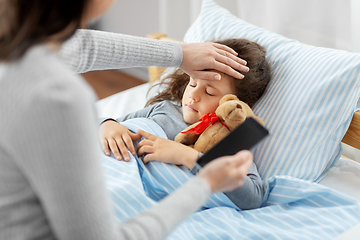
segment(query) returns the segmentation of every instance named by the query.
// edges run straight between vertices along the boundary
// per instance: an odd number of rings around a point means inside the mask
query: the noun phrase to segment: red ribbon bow
[[[189,134],[193,133],[200,134],[210,125],[208,124],[214,124],[215,122],[219,122],[224,126],[230,131],[230,129],[223,123],[222,123],[216,115],[215,113],[208,113],[199,118],[200,123],[194,127],[185,131],[180,132],[184,134]]]

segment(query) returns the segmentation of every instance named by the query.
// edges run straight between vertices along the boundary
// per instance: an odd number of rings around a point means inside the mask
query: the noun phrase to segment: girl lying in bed
[[[207,113],[213,113],[219,104],[219,100],[226,94],[234,94],[240,99],[252,107],[263,94],[270,80],[270,69],[265,57],[265,50],[256,43],[243,39],[228,39],[217,42],[228,46],[235,50],[239,57],[247,61],[247,65],[250,69],[248,73],[243,73],[245,77],[239,80],[222,73],[220,81],[213,81],[191,78],[179,69],[158,84],[165,85],[164,90],[148,101],[145,108],[127,115],[116,120],[110,119],[103,121],[100,127],[100,137],[104,153],[109,156],[111,151],[116,159],[128,161],[130,159],[127,149],[134,155],[136,154],[133,141],[145,137],[137,145],[137,153],[140,157],[146,153],[143,159],[144,163],[151,161],[158,161],[185,166],[194,174],[198,173],[199,168],[195,161],[199,158],[199,152],[187,146],[173,141],[176,135],[190,125],[198,121],[201,116]],[[255,164],[253,163],[242,186],[234,191],[224,193],[240,208],[244,210],[260,207],[263,199],[263,185]],[[141,130],[137,133],[132,133],[124,126],[118,123],[133,118],[149,118],[156,122],[166,133],[168,139],[161,138]]]

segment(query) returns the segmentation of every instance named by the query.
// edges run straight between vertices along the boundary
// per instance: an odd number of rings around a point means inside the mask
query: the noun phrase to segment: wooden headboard
[[[348,129],[348,130],[342,140],[343,144],[344,143],[360,150],[360,111],[356,111],[353,116],[352,121]],[[155,67],[149,67],[150,82],[158,81],[160,78],[165,68]],[[149,38],[162,40],[166,40],[177,41],[174,39],[168,38],[165,33],[159,32],[155,32],[146,36]]]
[[[355,148],[360,149],[360,111],[356,111],[358,112],[355,112],[348,130],[342,140],[342,142],[351,146]]]

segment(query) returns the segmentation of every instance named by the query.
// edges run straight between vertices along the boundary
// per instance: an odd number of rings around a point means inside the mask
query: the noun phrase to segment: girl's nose
[[[199,100],[197,97],[189,96],[190,100],[190,104],[192,104],[198,102]]]

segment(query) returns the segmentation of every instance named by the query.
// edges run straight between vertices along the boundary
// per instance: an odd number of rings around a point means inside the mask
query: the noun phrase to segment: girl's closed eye
[[[205,89],[205,93],[210,96],[216,96],[220,94],[221,96],[221,91],[219,91],[219,89],[210,85],[208,85]]]
[[[216,94],[211,92],[212,91],[206,90],[205,93],[210,96],[214,96]]]

